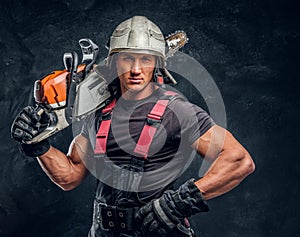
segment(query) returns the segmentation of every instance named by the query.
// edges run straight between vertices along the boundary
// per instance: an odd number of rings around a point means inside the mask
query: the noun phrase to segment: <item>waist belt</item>
[[[94,203],[94,221],[100,225],[104,230],[117,230],[121,232],[127,231],[131,231],[136,229],[135,221],[135,213],[138,209],[138,207],[124,208],[121,207],[108,205],[104,203],[99,202],[95,200]]]

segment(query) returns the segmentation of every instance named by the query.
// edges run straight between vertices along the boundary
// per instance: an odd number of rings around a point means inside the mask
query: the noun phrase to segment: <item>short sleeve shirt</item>
[[[178,99],[173,99],[166,108],[161,124],[158,129],[153,140],[149,153],[149,161],[152,165],[148,164],[150,169],[155,168],[156,164],[172,158],[180,146],[180,142],[190,146],[202,135],[215,124],[212,119],[203,109],[181,97]],[[146,117],[150,112],[157,101],[163,96],[165,91],[159,87],[151,96],[141,100],[135,101],[126,100],[121,97],[118,101],[113,111],[111,126],[108,137],[107,148],[107,156],[111,159],[117,162],[126,162],[132,153],[145,123]],[[90,140],[93,147],[95,143],[97,129],[96,116],[92,115],[87,118],[84,124],[81,134]]]

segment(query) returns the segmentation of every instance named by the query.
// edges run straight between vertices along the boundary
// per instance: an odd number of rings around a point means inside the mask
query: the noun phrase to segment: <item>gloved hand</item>
[[[137,211],[136,217],[137,223],[140,226],[143,236],[151,237],[158,236],[166,236],[176,225],[180,230],[180,226],[183,222],[184,218],[188,217],[199,212],[207,212],[209,209],[205,202],[203,201],[202,194],[194,183],[193,178],[182,185],[175,191],[170,191],[172,190],[165,191],[161,197],[148,203]]]
[[[17,115],[12,125],[11,130],[11,134],[12,138],[20,143],[20,149],[22,153],[28,156],[39,156],[43,154],[48,151],[50,147],[50,143],[46,140],[41,141],[37,143],[31,144],[26,144],[26,142],[30,141],[42,132],[49,126],[50,122],[50,114],[46,112],[43,108],[39,107],[35,108],[32,106],[27,106]]]

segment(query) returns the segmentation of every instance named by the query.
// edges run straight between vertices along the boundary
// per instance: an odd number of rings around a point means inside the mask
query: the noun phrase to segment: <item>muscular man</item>
[[[115,78],[109,85],[114,95],[113,101],[107,107],[88,116],[85,121],[82,131],[71,143],[68,154],[63,153],[49,144],[47,139],[35,144],[20,144],[23,152],[29,156],[35,156],[42,168],[53,182],[64,190],[70,190],[79,185],[89,172],[98,177],[94,206],[93,224],[88,236],[192,236],[192,231],[189,225],[187,218],[196,213],[208,211],[207,201],[229,191],[235,187],[247,176],[254,171],[254,164],[248,152],[227,130],[215,124],[207,113],[178,94],[167,90],[159,85],[161,74],[165,75],[165,40],[159,28],[145,17],[136,16],[121,23],[114,31],[110,40],[107,68]],[[193,150],[213,161],[212,165],[201,179],[191,179],[182,184],[177,190],[173,191],[172,186],[184,169],[190,155]],[[36,124],[47,120],[47,116],[37,114],[32,107],[26,107],[15,121],[12,131],[12,136],[19,141],[27,134],[36,128]],[[102,74],[103,67],[97,67],[97,73]]]

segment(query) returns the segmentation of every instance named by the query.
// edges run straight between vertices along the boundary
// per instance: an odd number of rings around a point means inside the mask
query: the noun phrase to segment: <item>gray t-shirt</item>
[[[191,145],[210,128],[214,125],[212,118],[201,108],[189,102],[179,95],[178,98],[170,101],[163,116],[163,118],[156,132],[150,147],[147,160],[144,165],[144,172],[141,184],[141,192],[162,189],[166,186],[174,181],[182,173],[185,166],[187,166],[189,158],[193,151]],[[107,157],[114,165],[119,166],[129,164],[135,147],[145,123],[146,117],[158,100],[163,97],[165,90],[160,87],[148,97],[144,99],[135,101],[124,100],[121,96],[118,100],[113,110],[111,125],[107,142]],[[82,130],[82,135],[89,139],[94,149],[97,129],[99,126],[97,115],[91,115],[86,120]]]

